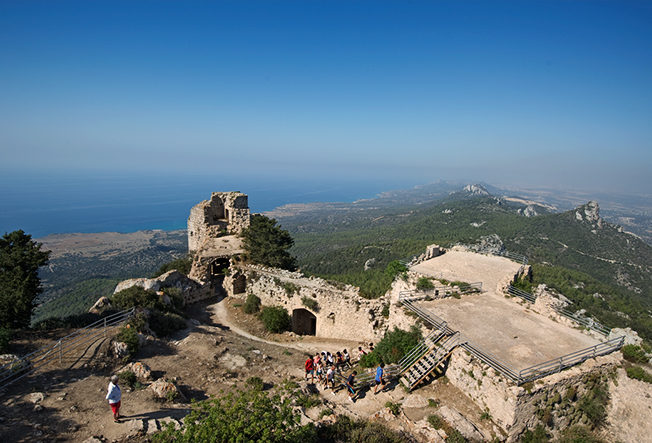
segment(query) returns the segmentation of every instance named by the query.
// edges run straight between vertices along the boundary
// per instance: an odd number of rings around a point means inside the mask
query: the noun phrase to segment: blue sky
[[[124,2],[0,1],[0,172],[84,171],[236,173],[303,178],[412,180],[416,183],[450,179],[599,190],[652,192],[652,3],[617,1],[524,1],[502,2],[332,1]]]

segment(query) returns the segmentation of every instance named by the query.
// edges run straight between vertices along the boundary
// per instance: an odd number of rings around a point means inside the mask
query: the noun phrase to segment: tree
[[[36,242],[22,230],[17,230],[3,236],[0,240],[0,324],[14,328],[28,327],[29,326],[35,299],[42,291],[41,283],[38,275],[38,269],[48,263],[50,251],[41,251],[41,244]]]
[[[275,219],[271,219],[263,215],[256,214],[251,217],[251,222],[249,227],[243,231],[244,245],[249,259],[255,263],[288,270],[296,270],[296,259],[287,251],[295,243],[288,231],[282,229],[277,223]]]

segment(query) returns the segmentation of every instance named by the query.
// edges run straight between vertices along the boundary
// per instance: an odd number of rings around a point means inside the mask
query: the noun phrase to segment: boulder
[[[10,369],[15,372],[20,371],[29,367],[30,365],[29,361],[23,360],[18,356],[14,354],[2,354],[0,357],[0,367],[6,365],[11,364]]]
[[[150,279],[146,278],[137,278],[125,280],[119,283],[115,288],[114,293],[136,286],[141,287],[146,290],[151,290],[156,292],[160,291],[164,288],[173,287],[180,289],[185,299],[194,292],[201,290],[201,285],[184,274],[176,270],[172,270],[165,273],[158,277]]]
[[[28,394],[26,398],[26,400],[34,404],[35,404],[39,403],[43,401],[46,395],[42,392],[33,392],[35,393]]]
[[[122,371],[126,370],[130,371],[134,373],[138,379],[143,380],[151,380],[151,371],[149,367],[145,364],[141,362],[133,362],[124,367]]]
[[[486,438],[478,428],[471,422],[456,410],[448,406],[444,405],[438,410],[438,414],[455,429],[457,429],[467,440],[476,441],[485,441],[490,440],[490,438]]]
[[[111,303],[109,298],[105,296],[104,296],[100,298],[95,302],[95,303],[89,310],[90,314],[91,313],[99,314],[104,310],[111,307]]]
[[[173,383],[161,378],[152,383],[149,388],[154,394],[156,398],[165,400],[178,399],[181,397],[181,394],[177,387]]]
[[[112,347],[113,355],[117,358],[122,358],[127,357],[129,353],[127,344],[123,342],[119,342],[115,341],[112,343]]]

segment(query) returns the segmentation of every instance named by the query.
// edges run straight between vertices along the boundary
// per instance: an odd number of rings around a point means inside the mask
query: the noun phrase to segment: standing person
[[[360,345],[358,348],[359,360],[361,360],[366,354],[366,353]]]
[[[110,382],[108,386],[108,391],[106,397],[111,408],[113,414],[114,422],[119,423],[119,417],[120,419],[119,411],[121,404],[121,390],[118,384],[118,375],[114,375],[110,377]]]
[[[337,351],[336,354],[336,367],[338,370],[338,371],[342,369],[344,364],[344,358],[340,352],[341,351]]]
[[[383,391],[385,386],[384,373],[384,363],[381,362],[377,368],[376,370],[375,383],[374,394],[378,393],[377,392],[378,387],[381,386],[380,392],[381,391],[382,392]]]
[[[333,365],[334,363],[333,357],[331,353],[329,352],[327,352],[326,357],[327,355],[327,359],[328,365]]]
[[[350,368],[352,367],[350,355],[346,349],[344,349],[343,352],[344,362],[347,367]]]
[[[335,387],[335,380],[334,382],[335,374],[335,366],[331,365],[328,370],[326,380],[326,390],[328,387],[329,382],[331,386],[331,388],[334,391]],[[335,392],[332,394],[335,395]]]
[[[313,359],[310,355],[305,362],[305,378],[306,382],[308,379],[308,375],[312,376],[311,377],[311,383],[314,384],[314,366]]]
[[[349,376],[346,383],[347,385],[349,398],[352,402],[356,402],[355,401],[356,392],[354,387],[355,383],[355,376],[357,375],[357,371],[353,371]]]

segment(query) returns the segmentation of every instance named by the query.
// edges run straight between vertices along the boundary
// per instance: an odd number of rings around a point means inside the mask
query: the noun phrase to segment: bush
[[[136,375],[131,371],[127,370],[124,371],[119,373],[118,372],[119,383],[127,386],[131,388],[132,390],[135,389],[138,382]]]
[[[447,433],[448,435],[445,440],[448,443],[465,443],[468,441],[464,437],[459,431],[455,429],[451,429],[450,432]]]
[[[634,366],[626,368],[627,377],[648,383],[652,383],[652,376],[641,367],[639,366]]]
[[[538,424],[533,431],[528,429],[523,435],[521,439],[521,443],[546,443],[550,441],[547,435],[544,427],[540,424]]]
[[[319,312],[319,305],[317,301],[313,298],[307,296],[303,296],[302,299],[302,304],[308,308],[315,312]]]
[[[248,378],[244,383],[252,389],[262,391],[264,387],[264,385],[263,380],[259,377],[258,377],[253,376]]]
[[[183,295],[182,290],[176,287],[167,287],[162,289],[165,295],[169,297],[173,307],[175,310],[180,311],[184,308],[184,299]]]
[[[386,332],[382,340],[378,343],[373,352],[361,359],[361,367],[369,367],[377,365],[382,361],[386,364],[396,363],[421,340],[421,333],[415,326],[410,331],[406,331],[396,328],[392,331]]]
[[[426,291],[424,290],[429,290],[434,288],[434,285],[430,278],[424,277],[420,277],[417,282],[416,286],[417,290]]]
[[[646,355],[645,351],[640,347],[632,344],[624,345],[621,350],[624,358],[629,361],[636,363],[647,363],[649,359]]]
[[[321,442],[345,442],[368,443],[404,443],[407,439],[400,433],[392,430],[380,423],[363,420],[354,420],[341,414],[334,423],[321,426],[317,431],[316,441]]]
[[[389,409],[391,413],[395,416],[397,416],[400,414],[401,406],[399,403],[396,403],[389,401],[385,403],[385,407]]]
[[[383,306],[383,307],[381,314],[384,318],[388,318],[390,314],[390,304],[388,303]]]
[[[261,264],[266,266],[275,267],[292,271],[296,269],[296,260],[288,251],[294,243],[292,238],[288,231],[282,229],[277,223],[275,219],[271,219],[261,214],[255,214],[251,216],[249,227],[243,230],[242,234],[244,246],[248,257],[253,263]]]
[[[238,391],[229,393],[222,397],[211,399],[193,404],[192,409],[184,421],[184,426],[176,431],[172,425],[152,437],[155,442],[229,441],[236,442],[258,441],[275,442],[316,441],[316,431],[312,424],[300,426],[300,412],[294,410],[291,396],[277,394],[271,395],[264,391],[252,389],[247,391]]]
[[[177,314],[171,313],[164,313],[154,310],[149,314],[149,328],[159,337],[165,337],[181,329],[185,329],[187,325],[185,319]]]
[[[243,309],[245,313],[249,314],[253,314],[259,312],[261,307],[261,299],[254,294],[248,293]]]
[[[140,308],[158,309],[163,311],[167,310],[167,306],[159,300],[159,296],[154,291],[146,290],[138,286],[133,286],[114,294],[111,298],[111,303],[122,309],[128,309],[133,307]]]
[[[438,415],[434,414],[429,416],[428,416],[427,420],[430,425],[435,429],[439,429],[443,427],[444,425],[444,421]]]
[[[0,327],[0,354],[2,353],[6,353],[8,349],[9,344],[11,337],[11,332],[8,328]]]
[[[291,323],[291,319],[286,309],[281,307],[263,307],[260,317],[266,329],[271,332],[279,333],[290,329]]]
[[[559,443],[601,443],[601,440],[594,435],[591,430],[584,426],[578,425],[565,429],[560,435]]]
[[[139,348],[139,340],[138,335],[135,329],[128,325],[120,328],[118,333],[115,338],[118,342],[122,342],[127,345],[128,353],[128,357],[131,357],[137,353]]]
[[[609,395],[606,387],[601,384],[597,384],[588,392],[580,398],[578,406],[579,410],[583,412],[591,422],[593,426],[598,426],[602,424],[606,417],[606,407],[609,400]]]
[[[398,275],[405,276],[408,270],[406,266],[401,263],[397,260],[392,260],[394,261],[389,262],[384,272],[388,276],[393,280]]]
[[[163,264],[153,276],[154,278],[172,270],[176,270],[186,275],[188,275],[191,269],[192,263],[192,258],[189,256],[187,256],[182,258],[176,259],[167,263]]]

